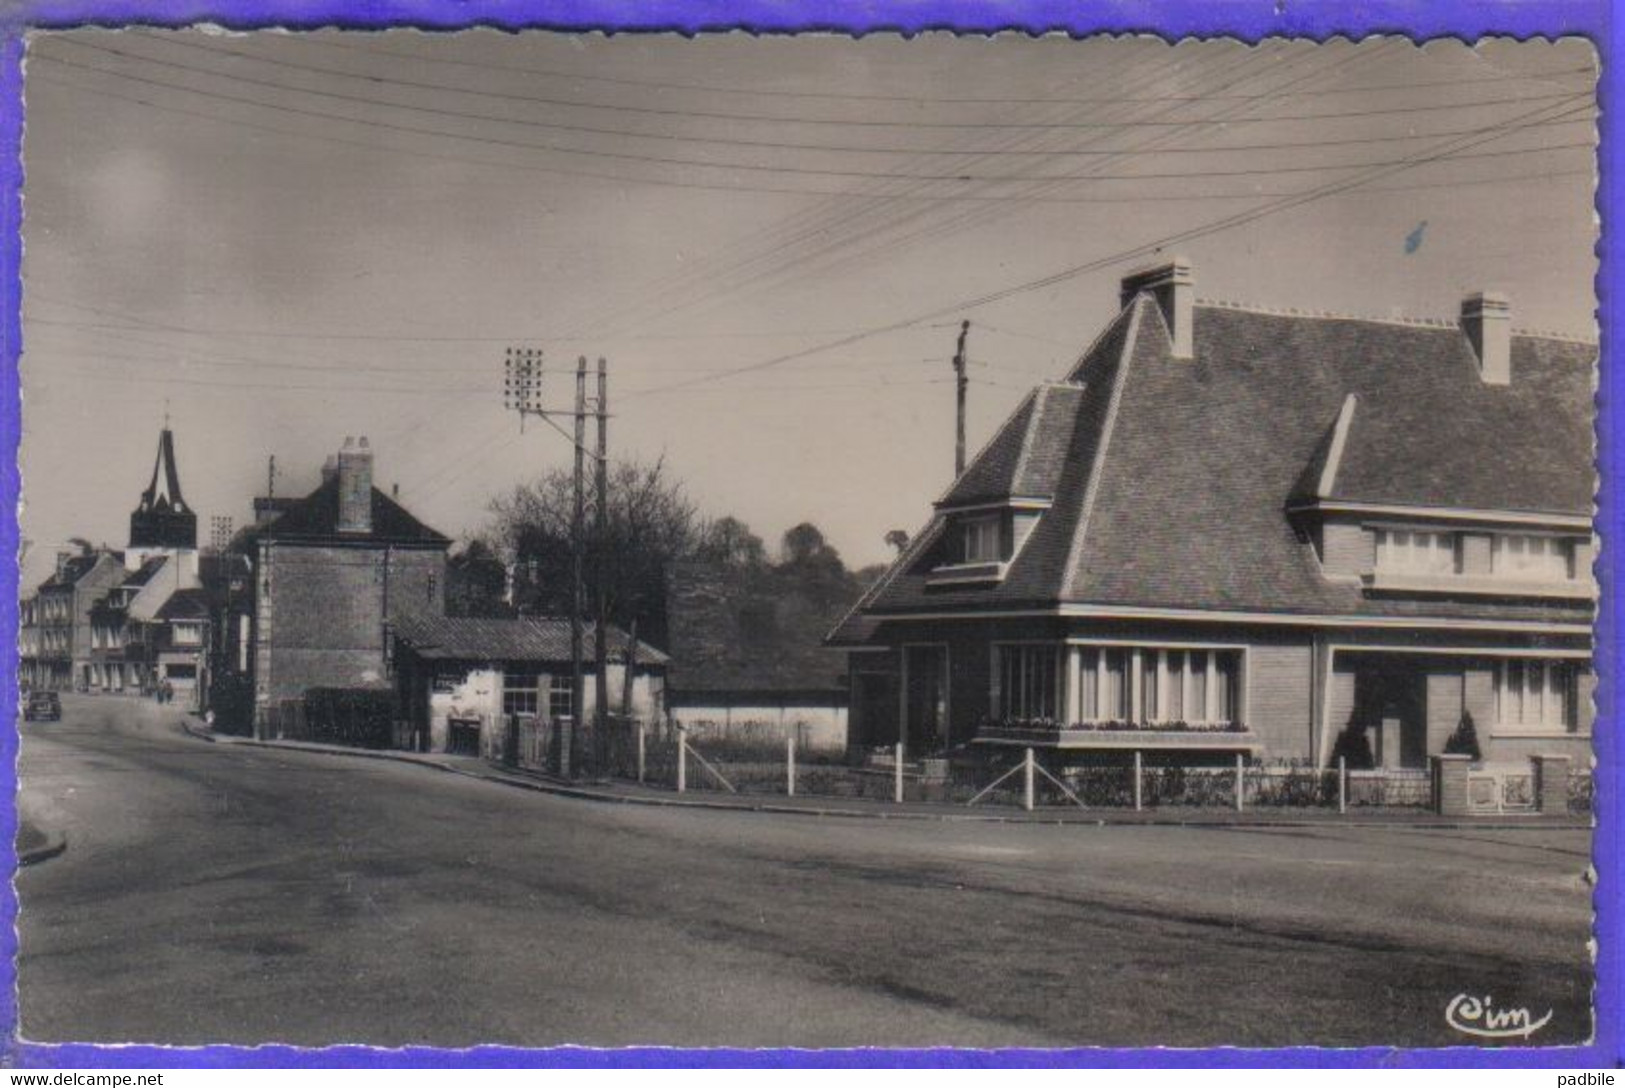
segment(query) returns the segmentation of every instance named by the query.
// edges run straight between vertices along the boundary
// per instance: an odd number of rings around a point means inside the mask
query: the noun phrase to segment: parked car
[[[25,703],[24,718],[28,721],[46,720],[59,721],[61,717],[61,707],[58,694],[53,691],[37,691],[29,694]]]

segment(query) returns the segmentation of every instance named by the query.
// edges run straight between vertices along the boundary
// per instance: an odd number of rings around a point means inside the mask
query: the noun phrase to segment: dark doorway
[[[946,749],[948,741],[948,726],[947,649],[941,646],[910,646],[905,649],[906,717],[906,745],[910,755],[917,756]]]
[[[853,674],[853,686],[851,712],[851,730],[854,747],[875,747],[895,745],[899,738],[898,722],[899,715],[896,679],[894,673],[858,672]]]
[[[1387,768],[1425,768],[1427,760],[1426,674],[1413,663],[1387,658],[1375,658],[1362,664],[1356,672],[1355,701],[1357,719],[1367,727],[1375,765]]]

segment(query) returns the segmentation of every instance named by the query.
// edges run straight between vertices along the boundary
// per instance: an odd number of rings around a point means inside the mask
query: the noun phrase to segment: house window
[[[1376,531],[1376,565],[1378,570],[1392,573],[1441,575],[1458,573],[1456,534],[1450,533],[1390,529]]]
[[[1514,660],[1506,660],[1499,665],[1496,676],[1497,723],[1500,728],[1562,733],[1575,731],[1577,722],[1577,698],[1576,669],[1570,662],[1549,660]]]
[[[550,678],[548,693],[548,711],[550,720],[573,717],[574,697],[573,678],[569,676],[555,675]]]
[[[1076,721],[1103,722],[1231,724],[1239,719],[1241,650],[1174,649],[1146,646],[1129,647],[1075,647],[1073,652],[1078,655]]]
[[[1114,647],[1084,647],[1073,651],[1080,655],[1078,671],[1079,689],[1076,718],[1082,722],[1127,721],[1132,717],[1132,678],[1129,670],[1132,660],[1132,651],[1126,648]]]
[[[1573,578],[1572,563],[1573,549],[1570,542],[1560,538],[1543,536],[1503,534],[1495,537],[1492,546],[1491,571],[1494,576],[1519,581],[1565,581]]]
[[[1054,721],[1057,716],[1057,647],[1053,645],[1003,645],[997,647],[998,669],[997,714],[1001,721]]]
[[[436,600],[437,578],[435,573],[431,571],[427,574],[425,584],[425,597],[427,602],[432,603]]]
[[[998,562],[1003,558],[1001,544],[1001,518],[996,514],[966,519],[962,525],[964,562],[969,563]]]
[[[503,676],[503,711],[505,715],[523,715],[534,716],[538,714],[539,706],[540,678],[538,672],[526,670],[506,670]]]
[[[195,646],[201,644],[202,638],[201,625],[193,623],[175,623],[173,627],[173,641],[175,645]]]

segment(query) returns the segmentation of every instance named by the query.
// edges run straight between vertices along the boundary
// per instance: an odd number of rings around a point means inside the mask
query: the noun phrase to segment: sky
[[[739,517],[772,544],[795,523],[814,521],[854,567],[887,559],[886,532],[919,528],[952,478],[955,414],[951,358],[960,320],[970,320],[968,442],[973,454],[1036,382],[1061,377],[1116,310],[1124,273],[1176,252],[1193,260],[1200,298],[1381,317],[1454,318],[1463,295],[1488,288],[1510,294],[1516,327],[1594,336],[1594,51],[1584,41],[1516,42],[1181,42],[1142,38],[819,37],[312,32],[80,31],[31,35],[25,69],[22,515],[24,587],[38,583],[70,536],[122,546],[166,416],[174,430],[182,483],[206,539],[211,515],[246,523],[275,456],[278,495],[304,494],[348,435],[370,437],[377,481],[433,527],[460,539],[482,528],[491,498],[572,459],[569,441],[534,418],[523,428],[501,398],[506,348],[541,349],[547,403],[569,409],[577,357],[608,360],[611,454],[664,461],[705,515]]]

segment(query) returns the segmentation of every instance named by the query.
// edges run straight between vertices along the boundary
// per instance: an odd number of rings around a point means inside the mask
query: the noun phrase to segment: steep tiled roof
[[[780,693],[843,689],[842,661],[822,644],[822,637],[859,595],[859,583],[852,578],[811,585],[787,572],[772,569],[739,570],[720,563],[694,561],[675,564],[667,576],[667,610],[671,664],[666,677],[673,695],[705,691]]]
[[[832,637],[838,643],[865,639],[876,617],[943,608],[1044,607],[1061,603],[1312,614],[1575,619],[1588,614],[1581,606],[1373,599],[1356,585],[1322,576],[1312,546],[1298,538],[1285,512],[1290,501],[1312,498],[1328,476],[1331,500],[1589,516],[1593,484],[1592,401],[1596,347],[1514,334],[1510,385],[1485,384],[1464,334],[1457,327],[1267,313],[1199,304],[1194,312],[1194,359],[1175,360],[1163,312],[1142,294],[1107,329],[1068,378],[1081,386],[1069,405],[1074,422],[1042,439],[1050,456],[1063,449],[1050,507],[999,583],[930,587],[931,548],[910,549]],[[1323,474],[1340,412],[1352,393],[1355,405],[1333,474]],[[1005,427],[1024,430],[1033,408],[1030,398]]]
[[[130,573],[121,584],[121,588],[145,586],[157,573],[164,565],[169,557],[165,555],[155,555],[144,560],[138,568]]]
[[[43,590],[74,585],[94,568],[103,557],[111,557],[122,561],[122,552],[98,552],[86,554],[73,555],[64,560],[60,568],[41,583],[39,588]]]
[[[208,614],[208,605],[205,593],[201,588],[180,589],[171,594],[157,612],[157,618],[161,620],[184,620],[205,619]]]
[[[394,633],[422,657],[443,660],[565,662],[571,659],[570,621],[566,618],[494,618],[450,617],[428,613],[415,613],[397,617],[393,624]],[[618,628],[610,627],[610,659],[622,660],[629,637]],[[664,664],[667,656],[639,639],[637,654],[640,664]],[[596,645],[594,628],[589,624],[584,632],[583,651],[589,664],[594,658]]]
[[[341,533],[338,529],[338,482],[336,477],[327,480],[313,492],[288,506],[285,512],[270,524],[249,527],[239,534],[239,543],[259,539],[294,542],[365,542],[446,547],[451,543],[449,538],[425,525],[391,498],[376,488],[372,489],[372,529],[367,533]]]

